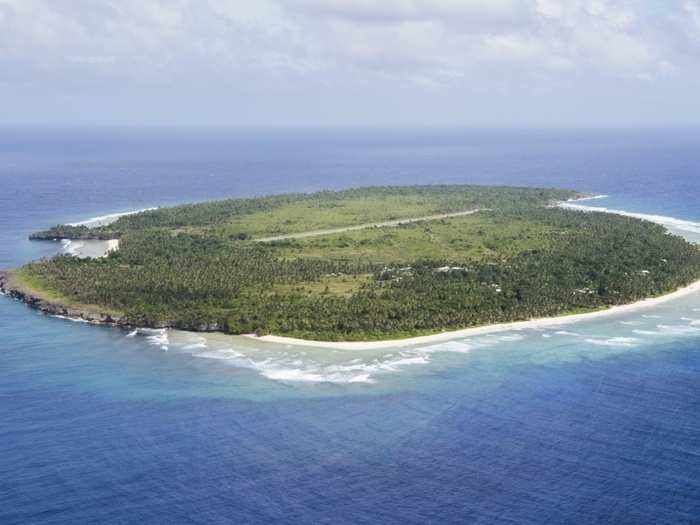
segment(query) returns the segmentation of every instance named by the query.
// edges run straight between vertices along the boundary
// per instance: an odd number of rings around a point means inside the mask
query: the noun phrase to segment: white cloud
[[[644,5],[636,1],[578,0],[335,0],[262,0],[255,2],[228,0],[80,0],[69,2],[42,0],[0,0],[0,57],[11,58],[30,64],[57,67],[63,62],[110,69],[117,74],[163,76],[199,62],[199,67],[225,74],[227,70],[266,74],[286,71],[301,75],[337,69],[369,74],[420,76],[442,82],[446,76],[460,78],[458,72],[474,74],[474,68],[516,63],[539,72],[599,68],[613,75],[655,74],[663,64],[674,63],[637,18]],[[684,10],[700,24],[700,10],[696,1],[686,0]]]
[[[300,0],[284,1],[280,0],[280,4],[285,6],[289,11],[318,16],[328,16],[363,23],[395,23],[405,21],[457,21],[461,23],[470,22],[476,28],[479,23],[490,26],[516,23],[531,10],[525,1],[513,0],[387,0],[380,2],[373,0]]]
[[[573,86],[605,82],[612,86],[628,81],[646,85],[662,77],[694,75],[700,53],[700,0],[577,0],[69,0],[0,0],[0,82],[7,86],[33,83],[71,90],[75,85],[118,81],[122,86],[194,86],[205,91],[213,85],[238,92],[303,94],[344,90],[370,97],[376,92],[457,93],[506,93],[511,96],[542,93],[567,93]]]
[[[287,11],[303,15],[299,20],[324,41],[324,55],[342,60],[348,67],[378,64],[390,74],[393,65],[398,73],[411,63],[424,76],[446,70],[474,74],[476,68],[501,65],[509,75],[514,64],[538,73],[596,70],[610,75],[627,77],[652,76],[673,61],[664,55],[664,51],[655,34],[637,20],[642,6],[636,2],[609,2],[605,0],[537,0],[533,2],[504,0],[496,2],[469,1],[463,2],[444,1],[402,0],[375,2],[340,0],[304,0],[287,3]]]
[[[683,3],[683,9],[682,14],[679,18],[684,25],[690,37],[696,40],[700,40],[700,0],[685,0]]]

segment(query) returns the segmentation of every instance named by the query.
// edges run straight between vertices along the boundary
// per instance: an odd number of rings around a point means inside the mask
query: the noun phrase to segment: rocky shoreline
[[[91,323],[129,328],[145,328],[158,329],[169,328],[199,332],[223,332],[217,322],[190,326],[175,326],[169,323],[161,323],[150,325],[136,325],[130,322],[126,317],[116,316],[108,313],[92,312],[59,304],[45,299],[35,294],[29,292],[14,284],[10,273],[0,271],[0,295],[4,295],[24,303],[31,308],[35,309],[47,315],[51,315],[78,321],[83,321]]]
[[[4,272],[0,272],[0,294],[5,295],[22,302],[30,307],[48,315],[59,316],[75,320],[81,320],[96,324],[102,324],[126,327],[131,327],[131,325],[125,318],[113,316],[107,313],[94,313],[68,307],[48,301],[45,299],[27,292],[13,284],[10,275]]]
[[[111,232],[100,234],[92,233],[88,232],[84,234],[57,234],[50,231],[38,232],[30,234],[28,238],[33,241],[50,241],[73,240],[87,240],[104,241],[117,239],[120,234]]]

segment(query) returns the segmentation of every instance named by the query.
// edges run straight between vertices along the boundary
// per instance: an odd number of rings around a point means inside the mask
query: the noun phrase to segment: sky
[[[0,124],[103,125],[365,126],[619,126],[694,125],[700,123],[700,0],[0,0]]]

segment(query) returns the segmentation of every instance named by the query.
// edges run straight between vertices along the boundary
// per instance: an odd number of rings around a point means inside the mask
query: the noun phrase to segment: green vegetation
[[[53,304],[59,304],[63,307],[76,311],[94,314],[108,314],[114,317],[120,317],[123,313],[113,308],[107,307],[103,305],[87,304],[75,298],[69,298],[63,293],[47,285],[47,281],[39,275],[31,271],[29,266],[4,275],[10,280],[6,285],[10,288],[16,288],[31,296]]]
[[[120,250],[105,258],[85,260],[65,255],[33,263],[21,270],[36,286],[75,303],[100,305],[123,313],[132,324],[242,333],[258,332],[326,340],[363,340],[415,335],[493,323],[565,314],[626,303],[671,291],[700,277],[700,250],[679,237],[668,235],[661,226],[631,218],[599,213],[586,213],[547,207],[553,201],[578,196],[574,191],[464,186],[416,186],[395,188],[375,188],[234,200],[175,207],[123,217],[109,226],[89,230],[61,227],[39,234],[38,238],[101,236],[120,236]],[[255,242],[267,236],[472,210],[484,210],[472,215],[272,242]]]
[[[287,258],[316,258],[358,262],[393,263],[408,263],[421,259],[446,260],[474,260],[492,257],[510,257],[529,249],[545,249],[549,244],[551,228],[514,215],[509,216],[493,211],[485,211],[474,215],[410,223],[394,227],[371,228],[302,239],[297,239],[274,242],[280,253]]]
[[[128,233],[157,229],[188,233],[202,233],[235,239],[240,237],[251,238],[294,233],[456,212],[479,208],[504,208],[536,205],[581,196],[578,192],[553,189],[530,189],[460,185],[456,186],[413,186],[362,188],[333,192],[328,191],[306,194],[290,194],[248,199],[233,199],[163,208],[125,216],[110,225],[94,228],[83,226],[58,225],[46,231],[33,234],[31,239],[114,239]]]

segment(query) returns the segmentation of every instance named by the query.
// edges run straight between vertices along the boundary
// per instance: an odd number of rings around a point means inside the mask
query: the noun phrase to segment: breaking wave
[[[145,338],[149,345],[156,346],[163,350],[168,351],[170,343],[167,329],[138,328],[128,333],[126,337],[131,338],[141,336]]]
[[[521,340],[525,337],[520,334],[490,335],[471,340],[456,340],[430,345],[395,349],[379,355],[366,355],[361,358],[357,357],[357,351],[330,352],[326,349],[309,352],[295,348],[266,350],[258,348],[240,347],[215,341],[210,341],[204,337],[177,332],[169,342],[170,347],[198,358],[218,360],[232,366],[252,370],[272,381],[292,382],[349,384],[354,383],[375,383],[379,376],[398,373],[406,369],[429,364],[433,361],[435,354],[465,354],[476,348],[481,348]],[[162,336],[161,332],[156,333],[144,332],[155,343]]]
[[[578,331],[560,329],[546,330],[520,330],[480,335],[423,345],[370,350],[313,348],[279,345],[252,346],[227,336],[206,335],[186,332],[152,329],[135,329],[126,336],[132,338],[142,337],[150,345],[160,349],[185,353],[197,358],[215,360],[230,366],[251,371],[272,381],[287,383],[372,384],[387,376],[413,370],[432,364],[445,365],[448,354],[468,354],[474,350],[515,344],[526,339],[525,356],[531,352],[530,343],[547,340],[547,345],[556,345],[557,338],[572,338],[583,344],[578,351],[584,351],[592,346],[620,350],[633,349],[645,344],[651,336],[683,336],[700,334],[700,319],[689,313],[693,309],[688,306],[684,313],[679,312],[675,322],[659,323],[659,315],[649,314],[617,322],[622,332],[608,335],[591,333],[585,327]],[[580,348],[573,341],[567,348]]]
[[[61,241],[63,252],[72,255],[79,255],[80,251],[83,246],[83,241],[76,241],[65,239]]]
[[[611,213],[628,217],[641,219],[656,223],[664,226],[668,229],[693,233],[700,234],[700,223],[667,216],[641,213],[629,212],[623,210],[577,204],[571,201],[559,203],[560,207],[579,211]],[[605,196],[600,196],[597,198],[602,198]]]
[[[109,214],[91,218],[81,221],[67,224],[71,226],[86,226],[90,228],[107,225],[113,223],[121,217],[135,214],[147,211],[151,211],[157,209],[156,207],[150,207],[137,210]]]
[[[700,331],[700,327],[696,326],[682,325],[670,325],[660,324],[656,326],[656,330],[634,330],[635,333],[641,335],[659,336],[672,335],[679,335],[696,334]]]
[[[583,327],[580,331],[556,329],[550,331],[520,330],[475,336],[419,346],[400,347],[383,350],[344,350],[276,345],[253,346],[238,342],[236,338],[157,329],[135,329],[128,333],[128,338],[142,338],[150,345],[159,349],[180,352],[197,358],[215,360],[230,366],[251,371],[272,381],[287,383],[372,384],[387,376],[399,374],[432,364],[445,365],[448,354],[467,354],[477,349],[517,344],[521,340],[530,339],[524,348],[526,356],[531,352],[530,343],[547,339],[547,345],[556,344],[557,338],[574,338],[583,344],[578,351],[584,351],[592,346],[620,350],[633,349],[645,344],[645,340],[653,336],[680,336],[700,334],[700,319],[688,315],[692,308],[688,308],[684,316],[680,311],[675,323],[658,324],[656,315],[641,316],[617,324],[624,332],[612,335],[593,334]],[[574,342],[566,348],[579,348]]]
[[[611,337],[613,338],[602,339],[592,338],[584,339],[587,343],[600,346],[619,347],[632,347],[637,345],[641,341],[637,338],[629,337]]]
[[[51,317],[78,323],[91,323],[88,320],[77,317],[72,317],[56,314],[52,314]]]

